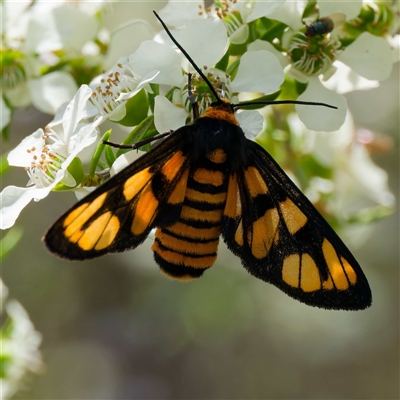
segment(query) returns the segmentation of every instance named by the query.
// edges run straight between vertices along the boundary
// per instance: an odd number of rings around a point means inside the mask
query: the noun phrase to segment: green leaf
[[[228,50],[218,63],[214,67],[222,71],[226,71],[226,70],[228,66],[230,54],[230,51]]]
[[[149,106],[149,100],[145,90],[142,89],[126,103],[126,113],[125,117],[118,121],[114,121],[117,123],[124,126],[135,126],[139,124],[147,117]]]
[[[94,177],[98,163],[99,165],[100,158],[104,149],[106,145],[102,143],[104,142],[102,141],[108,141],[112,131],[112,129],[111,129],[104,133],[104,134],[98,144],[92,158],[89,169],[89,175],[91,178],[95,178]]]
[[[121,144],[132,144],[137,142],[143,139],[146,134],[149,130],[149,129],[154,128],[154,115],[151,115],[146,118],[130,132],[130,134],[123,140]],[[118,149],[116,153],[117,158],[122,154],[126,153],[130,149]]]
[[[10,169],[8,168],[10,168],[7,160],[7,156],[8,155],[4,154],[0,156],[0,176],[2,175]]]
[[[108,166],[109,167],[111,168],[116,159],[116,157],[111,147],[112,146],[105,145],[105,151],[104,149],[106,161]]]
[[[1,137],[7,142],[9,141],[10,137],[10,125],[12,124],[8,124],[2,129],[1,133]],[[12,115],[11,113],[10,120],[12,119]]]
[[[52,190],[54,191],[68,191],[73,189],[79,185],[82,181],[83,180],[85,175],[83,165],[81,161],[78,157],[75,157],[70,164],[67,169],[70,174],[74,177],[75,181],[75,186],[71,187],[66,185],[61,182]]]
[[[6,255],[10,253],[17,244],[22,237],[23,233],[23,229],[15,226],[9,230],[2,238],[0,242],[0,260],[2,260]]]

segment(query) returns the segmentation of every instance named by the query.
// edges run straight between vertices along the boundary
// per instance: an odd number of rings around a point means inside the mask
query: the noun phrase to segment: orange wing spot
[[[169,197],[168,199],[168,203],[171,204],[181,204],[184,200],[186,191],[188,175],[189,173],[189,169],[187,169],[177,183],[173,191]]]
[[[137,203],[131,228],[131,232],[135,235],[139,235],[143,233],[149,226],[154,219],[156,210],[158,206],[158,201],[153,194],[151,186],[151,182],[149,182],[141,194]]]
[[[112,212],[106,212],[99,217],[91,223],[87,229],[85,229],[84,233],[81,237],[77,243],[79,247],[86,251],[93,249],[105,230],[112,216]]]
[[[241,219],[240,222],[236,230],[234,239],[236,243],[240,245],[241,246],[243,246],[243,224]]]
[[[68,238],[69,241],[73,243],[77,243],[84,233],[85,232],[79,229]]]
[[[67,215],[68,216],[64,219],[63,226],[65,227],[71,224],[84,210],[88,207],[90,203],[85,203],[80,206]]]
[[[123,193],[126,200],[129,201],[133,199],[145,186],[149,181],[152,178],[153,174],[149,172],[149,168],[145,168],[147,169],[142,170],[128,179],[126,181],[124,184]]]
[[[228,188],[224,213],[225,216],[234,219],[238,217],[242,214],[240,199],[238,186],[237,181],[237,175],[233,173],[229,178]]]
[[[266,184],[258,170],[254,167],[250,167],[245,170],[245,178],[247,185],[248,188],[252,197],[254,197],[260,194],[265,194],[269,191]]]
[[[175,177],[182,167],[186,159],[181,151],[179,151],[173,155],[164,165],[161,170],[162,174],[166,177],[167,180],[171,181]]]
[[[95,247],[95,250],[101,250],[110,246],[113,242],[120,228],[120,222],[118,218],[114,215],[115,216],[112,216],[108,223]]]
[[[185,220],[200,221],[214,222],[218,222],[221,221],[222,217],[222,210],[216,210],[208,211],[200,210],[184,205],[182,208],[180,217]]]
[[[328,280],[323,282],[323,288],[327,290],[331,290],[334,289],[333,281],[332,280],[331,276],[329,276]]]
[[[349,285],[349,281],[344,271],[344,269],[332,244],[325,238],[322,247],[323,253],[327,264],[329,269],[330,274],[337,289],[340,290],[344,290],[348,289]]]
[[[213,241],[205,243],[198,243],[194,244],[183,239],[176,238],[165,233],[160,230],[162,229],[157,229],[155,235],[161,242],[164,246],[170,249],[178,252],[194,254],[199,255],[216,253],[218,246],[219,238]]]
[[[222,148],[219,148],[214,151],[210,153],[209,153],[205,156],[211,161],[217,164],[223,163],[226,161],[227,157],[226,153],[225,152]]]
[[[355,284],[357,280],[357,278],[356,274],[354,270],[348,262],[342,257],[340,257],[340,259],[344,268],[348,278],[351,284]]]
[[[224,176],[222,172],[209,170],[202,168],[198,168],[194,173],[193,179],[199,183],[204,184],[210,184],[214,186],[221,186],[223,183]]]
[[[211,267],[214,263],[218,255],[207,256],[203,257],[192,257],[178,253],[177,252],[163,249],[159,246],[158,242],[154,242],[152,246],[152,250],[158,253],[158,255],[168,262],[172,264],[188,267],[205,269]]]
[[[295,288],[299,288],[300,266],[300,256],[297,254],[292,254],[284,259],[282,270],[282,279],[289,285]]]
[[[215,239],[219,237],[220,233],[220,227],[218,226],[210,228],[201,229],[192,227],[185,224],[181,222],[178,222],[168,227],[169,231],[178,235],[192,239]]]
[[[277,241],[276,236],[278,233],[277,228],[280,220],[279,215],[276,209],[270,209],[261,217],[253,223],[252,242],[251,241],[252,252],[253,256],[259,259],[266,257],[272,245],[272,243]]]
[[[99,210],[104,203],[107,196],[107,192],[99,196],[93,201],[90,203],[86,203],[79,207],[66,217],[64,224],[65,229],[64,234],[68,238],[72,236],[76,231],[80,230],[85,223]],[[74,214],[73,217],[70,218],[71,214]],[[81,213],[76,212],[80,209]],[[70,220],[69,224],[65,223]]]
[[[199,202],[216,204],[220,204],[225,202],[226,198],[226,192],[215,194],[203,193],[189,188],[189,189],[186,190],[186,193],[185,197],[189,200]]]
[[[292,235],[301,229],[307,222],[307,218],[299,208],[288,198],[284,201],[278,204],[283,215],[284,220],[287,227],[289,231]]]
[[[301,256],[301,281],[300,286],[303,291],[308,292],[316,291],[321,289],[321,281],[319,271],[317,267],[315,262],[309,254],[306,253]]]

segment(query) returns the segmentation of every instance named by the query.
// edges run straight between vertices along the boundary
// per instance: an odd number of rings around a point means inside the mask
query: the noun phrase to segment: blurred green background
[[[241,267],[240,261],[221,245],[217,262],[201,279],[188,283],[173,282],[160,274],[152,256],[150,238],[134,251],[85,262],[73,263],[58,259],[47,253],[40,240],[47,227],[76,200],[75,194],[53,193],[41,202],[28,204],[16,224],[24,229],[24,235],[18,246],[2,263],[2,276],[12,298],[18,299],[26,309],[36,328],[43,335],[42,352],[46,368],[45,374],[30,377],[26,382],[26,388],[15,396],[20,399],[316,399],[397,399],[399,395],[399,212],[375,224],[373,234],[362,248],[351,248],[368,278],[373,292],[373,306],[366,311],[354,312],[327,311],[309,307],[291,299],[274,287],[252,277]],[[396,64],[392,77],[378,88],[367,92],[352,92],[347,98],[356,122],[391,136],[395,144],[391,152],[373,159],[389,173],[390,187],[398,199],[399,184],[399,64]],[[3,153],[13,148],[27,135],[49,122],[52,118],[29,108],[15,114],[10,135],[10,143],[4,145]],[[12,169],[2,178],[2,187],[12,184],[23,186],[27,180],[24,170]]]

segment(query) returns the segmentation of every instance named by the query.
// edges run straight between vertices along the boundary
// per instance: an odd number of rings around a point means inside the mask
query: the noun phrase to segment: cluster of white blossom
[[[365,4],[360,0],[349,3],[318,1],[318,8],[308,10],[308,1],[284,2],[257,2],[228,0],[206,8],[201,0],[182,3],[170,2],[160,12],[161,18],[174,29],[173,35],[198,65],[202,66],[215,87],[231,100],[254,98],[254,93],[272,95],[286,92],[294,93],[298,100],[323,102],[337,106],[337,109],[296,106],[297,115],[309,131],[337,131],[344,124],[348,111],[343,94],[356,89],[368,89],[376,86],[390,75],[393,63],[391,40],[398,18],[393,5],[386,5],[386,15],[392,10],[391,18],[387,17],[383,24],[381,36],[366,31],[352,36],[347,33],[352,26],[362,26],[363,13],[374,13],[379,21],[384,5]],[[82,165],[75,171],[71,163],[83,150],[99,141],[100,124],[107,120],[128,125],[132,114],[137,113],[145,117],[154,110],[154,127],[159,132],[178,128],[190,120],[191,104],[188,100],[187,73],[193,71],[187,60],[173,48],[164,31],[151,40],[143,41],[135,53],[120,59],[114,67],[87,85],[82,85],[72,100],[59,108],[53,121],[44,130],[39,129],[8,154],[8,164],[25,168],[30,179],[26,188],[9,186],[1,194],[1,228],[6,229],[13,225],[20,212],[32,199],[39,200],[60,187],[78,188],[82,181]],[[309,13],[308,20],[339,12],[345,16],[347,27],[339,26],[331,33],[310,38],[305,33],[305,14]],[[238,112],[238,118],[245,132],[253,138],[263,130],[264,117],[255,110]],[[85,37],[78,32],[58,39],[66,46],[66,39],[80,48],[94,35],[96,28],[88,30],[86,20],[80,20],[79,27],[85,26]],[[194,92],[198,91],[199,110],[205,109],[212,101],[211,93],[204,93],[201,82],[194,72],[192,80]],[[34,41],[36,48],[54,48],[55,40],[41,34]],[[145,106],[137,101],[132,111],[132,102],[140,92],[149,98]],[[52,15],[56,24],[59,7],[48,7],[47,11]],[[293,81],[303,86],[303,91],[293,91]],[[78,11],[90,21],[89,9]],[[49,83],[50,72],[39,79]],[[58,85],[49,84],[49,91],[58,90]],[[386,207],[394,200],[386,196]],[[269,119],[269,130],[274,127],[274,121]],[[62,96],[47,96],[58,101]],[[31,18],[28,30],[32,25],[36,18]],[[353,135],[354,129],[348,129],[349,135]],[[35,90],[36,95],[45,91]],[[71,40],[79,35],[79,41]]]
[[[374,88],[390,76],[394,63],[398,61],[399,27],[399,11],[396,2],[363,1],[337,2],[321,0],[309,3],[305,0],[264,2],[223,0],[206,9],[202,0],[186,2],[169,2],[159,13],[177,40],[207,76],[217,91],[233,102],[255,99],[270,100],[297,100],[327,103],[336,106],[338,110],[301,106],[238,112],[237,117],[246,134],[274,153],[274,139],[282,133],[277,143],[288,141],[299,156],[306,154],[328,174],[308,176],[306,182],[299,181],[290,163],[282,164],[318,207],[337,221],[337,227],[357,217],[363,207],[391,209],[395,198],[387,187],[387,174],[372,162],[364,144],[358,139],[357,130],[348,111],[344,94],[357,90]],[[2,4],[3,13],[8,13],[3,32],[3,81],[1,101],[2,129],[9,124],[12,109],[32,102],[38,109],[55,114],[53,121],[44,129],[37,129],[8,154],[8,165],[26,168],[29,179],[26,187],[8,186],[1,192],[0,221],[2,230],[12,227],[22,210],[30,201],[43,199],[52,191],[69,189],[78,191],[85,185],[87,173],[81,161],[84,153],[93,152],[102,135],[102,124],[107,121],[126,126],[146,127],[142,135],[175,129],[191,121],[192,107],[188,92],[188,73],[192,74],[191,85],[201,112],[213,101],[212,95],[185,57],[175,49],[164,31],[141,43],[135,52],[126,55],[107,71],[77,88],[76,80],[65,70],[52,69],[69,49],[97,61],[100,34],[96,13],[101,11],[102,4],[79,2],[73,13],[67,3],[19,3],[19,9],[6,2]],[[306,34],[307,27],[318,19],[341,13],[343,21],[330,32],[310,36]],[[349,201],[349,196],[363,201]]]

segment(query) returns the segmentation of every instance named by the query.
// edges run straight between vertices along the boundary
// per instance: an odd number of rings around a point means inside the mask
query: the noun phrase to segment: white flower
[[[75,179],[70,174],[67,169],[74,158],[83,150],[97,139],[96,122],[88,123],[82,120],[87,114],[87,102],[92,94],[92,90],[84,84],[66,108],[60,121],[56,121],[48,126],[45,133],[41,128],[26,138],[13,150],[9,153],[8,158],[9,165],[22,167],[26,169],[29,177],[28,187],[7,186],[0,195],[0,229],[6,229],[12,226],[22,210],[32,199],[39,200],[45,197],[60,183],[72,187],[76,185]]]
[[[385,39],[377,37],[365,32],[360,35],[356,40],[343,50],[341,43],[334,34],[323,37],[307,38],[300,30],[305,28],[302,24],[302,15],[307,2],[302,0],[294,2],[288,2],[269,17],[287,23],[292,29],[286,33],[283,39],[283,44],[287,49],[288,76],[309,85],[298,100],[325,102],[338,107],[340,110],[319,109],[317,114],[312,108],[296,106],[300,119],[311,129],[329,131],[337,130],[344,122],[346,114],[346,102],[342,94],[355,90],[366,89],[378,86],[378,81],[388,78],[392,69],[391,48]],[[348,20],[357,17],[362,7],[362,0],[352,2],[342,1],[335,2],[318,0],[320,18],[326,17],[334,13],[340,13],[345,14]],[[331,93],[326,88],[331,89]]]
[[[84,6],[82,2],[73,6],[63,2],[23,2],[7,1],[0,4],[4,24],[2,24],[2,84],[1,95],[12,108],[25,107],[32,103],[36,108],[45,113],[54,114],[60,105],[71,100],[78,88],[77,84],[70,73],[65,71],[55,71],[43,74],[47,69],[60,61],[60,54],[67,58],[83,54],[84,47],[95,38],[99,29],[97,19],[93,15],[99,7],[91,8]],[[6,118],[2,118],[2,127],[8,126],[9,116],[5,114]]]
[[[394,205],[395,199],[389,188],[387,173],[373,162],[370,157],[366,146],[358,140],[357,129],[354,124],[351,114],[348,114],[344,124],[336,131],[329,134],[325,133],[305,131],[301,133],[308,147],[307,152],[312,153],[321,164],[333,170],[332,181],[333,185],[332,191],[334,195],[329,206],[334,215],[340,216],[344,220],[348,220],[364,210],[375,207],[382,207],[390,210]]]
[[[1,356],[9,361],[2,363],[3,368],[0,382],[2,390],[2,399],[11,398],[21,384],[21,380],[27,371],[36,372],[42,372],[43,366],[40,353],[38,348],[41,342],[41,335],[36,331],[25,310],[16,300],[7,300],[7,294],[2,292],[3,299],[5,303],[5,308],[8,318],[6,321],[7,329],[2,328],[0,341],[2,352]],[[7,289],[0,279],[0,286],[1,290],[7,292]],[[0,312],[3,314],[3,307]]]
[[[275,56],[266,50],[252,51],[247,52],[241,57],[239,67],[234,80],[232,82],[228,74],[211,67],[217,63],[225,53],[227,46],[227,34],[223,23],[218,19],[195,19],[178,31],[173,33],[177,40],[208,78],[215,89],[222,96],[231,99],[240,92],[272,93],[278,90],[284,79],[284,74],[279,62]],[[152,81],[156,83],[180,87],[173,94],[172,103],[163,96],[156,96],[155,101],[154,119],[157,130],[161,132],[177,128],[186,124],[188,117],[190,120],[191,105],[188,95],[188,79],[187,74],[182,74],[182,64],[186,71],[191,73],[191,85],[199,106],[200,114],[215,100],[208,92],[205,84],[186,60],[169,46],[165,44],[147,41],[140,46],[137,52],[130,56],[130,62],[133,69],[138,71],[142,74],[149,70],[159,70],[159,75]],[[247,111],[238,112],[238,118],[245,123],[253,119],[258,129],[262,129],[262,116],[257,112],[252,112],[252,118],[246,118]],[[250,136],[254,136],[255,126],[247,128],[243,126],[244,130],[252,131]],[[202,46],[198,41],[201,35]],[[214,43],[208,47],[206,43]],[[202,35],[197,34],[202,31]]]
[[[132,68],[126,57],[119,59],[117,64],[108,71],[94,79],[89,85],[93,91],[91,98],[91,102],[97,110],[100,118],[97,122],[98,125],[107,119],[115,121],[121,120],[126,114],[125,106],[127,101],[145,87],[151,92],[151,88],[147,87],[149,82],[154,82],[160,71],[150,70],[152,71],[145,71],[143,77]]]
[[[284,4],[285,0],[265,1],[241,0],[242,1],[232,0],[214,1],[213,6],[206,8],[203,1],[193,1],[181,2],[169,1],[165,7],[158,13],[164,21],[172,26],[179,27],[189,23],[198,18],[205,18],[210,16],[221,19],[225,23],[231,43],[240,44],[245,42],[248,37],[249,29],[247,24],[257,19],[272,13]]]

